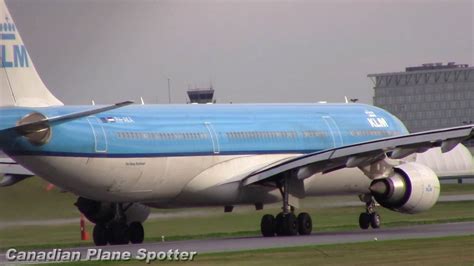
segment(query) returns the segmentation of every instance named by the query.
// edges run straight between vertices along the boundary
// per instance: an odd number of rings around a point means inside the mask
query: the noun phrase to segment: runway
[[[246,250],[313,245],[363,242],[368,241],[379,241],[401,239],[430,238],[450,236],[474,235],[474,222],[461,222],[459,223],[450,223],[408,226],[373,230],[359,230],[339,232],[316,232],[309,236],[277,237],[266,238],[262,237],[248,237],[217,239],[193,240],[146,243],[138,245],[124,245],[99,247],[104,251],[128,251],[135,256],[140,248],[155,252],[172,250],[177,249],[181,251],[197,251],[197,254],[230,251],[241,251]],[[81,252],[81,257],[85,257],[88,250],[97,248],[93,246],[67,249],[62,251],[76,251]],[[5,252],[0,255],[0,265],[6,264]]]

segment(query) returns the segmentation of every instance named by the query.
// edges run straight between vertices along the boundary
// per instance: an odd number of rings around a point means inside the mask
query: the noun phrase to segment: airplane
[[[271,203],[282,203],[282,211],[276,215],[266,214],[262,216],[260,227],[263,237],[306,235],[311,234],[313,227],[310,214],[303,212],[296,215],[297,199],[321,195],[356,195],[366,204],[359,217],[359,227],[364,229],[381,227],[381,217],[376,211],[376,204],[397,212],[411,214],[429,210],[438,201],[440,185],[437,175],[428,167],[415,161],[416,154],[435,148],[447,153],[461,142],[474,136],[474,124],[410,134],[399,119],[385,110],[365,104],[290,104],[134,105],[130,100],[110,105],[66,106],[47,89],[36,70],[4,1],[0,0],[0,149],[12,159],[35,175],[78,197],[75,206],[94,224],[93,239],[96,246],[144,242],[143,222],[147,219],[151,208],[173,208],[203,206],[223,206],[228,213],[237,205],[254,205],[258,211]],[[11,184],[23,180],[12,176]],[[347,175],[336,175],[342,168]]]
[[[3,174],[3,178],[0,182],[0,187],[4,187],[13,185],[24,179],[35,176],[31,171],[30,171],[18,164],[13,160],[0,152],[0,174]]]

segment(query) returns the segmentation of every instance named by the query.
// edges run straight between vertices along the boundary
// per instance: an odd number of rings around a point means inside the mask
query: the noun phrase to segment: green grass
[[[277,213],[277,209],[266,210],[264,212],[260,211],[212,214],[208,216],[182,217],[149,220],[145,223],[146,241],[161,241],[161,236],[165,236],[165,240],[171,240],[244,236],[256,236],[260,234],[259,229],[260,218],[265,213]],[[79,241],[79,220],[76,224],[53,226],[21,226],[0,230],[0,249],[4,250],[11,247],[32,248],[43,247],[66,247],[82,245],[91,245],[91,241]],[[453,202],[439,203],[430,211],[416,215],[406,215],[379,208],[378,210],[382,217],[384,227],[417,224],[463,221],[474,221],[474,201],[466,201],[464,202]],[[304,209],[312,214],[315,231],[351,230],[358,228],[358,216],[362,209],[358,207],[319,208]],[[88,231],[92,233],[92,225],[88,224]]]
[[[271,266],[282,265],[398,265],[474,265],[474,236],[462,236],[460,237],[450,237],[426,239],[398,240],[344,244],[320,245],[255,250],[204,254],[198,254],[193,262],[172,262],[162,261],[154,263],[190,264],[197,265],[234,265],[238,266],[245,265]],[[66,265],[78,265],[83,266],[100,264],[101,265],[146,265],[143,261],[132,260],[127,262],[80,262],[70,263]]]
[[[50,191],[44,190],[48,183],[37,177],[33,177],[23,181],[11,187],[0,188],[0,221],[35,220],[43,220],[63,218],[71,218],[78,217],[79,213],[74,205],[76,198],[72,193],[62,193],[56,188]]]
[[[474,194],[474,184],[460,184],[454,183],[456,184],[441,184],[441,195],[455,195],[470,194]]]

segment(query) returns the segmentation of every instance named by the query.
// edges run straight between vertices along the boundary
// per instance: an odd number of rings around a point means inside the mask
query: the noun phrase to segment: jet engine
[[[422,212],[428,210],[437,202],[440,191],[440,184],[437,175],[428,167],[417,163],[411,162],[400,165],[393,169],[395,174],[388,178],[377,179],[373,181],[370,186],[370,190],[376,201],[384,207],[398,212],[412,214]]]
[[[90,221],[96,224],[103,224],[107,223],[116,217],[118,204],[117,203],[101,202],[81,197],[80,196],[75,204],[81,213]],[[127,224],[134,222],[144,222],[148,217],[150,213],[150,209],[146,206],[138,203],[124,203],[123,206]]]

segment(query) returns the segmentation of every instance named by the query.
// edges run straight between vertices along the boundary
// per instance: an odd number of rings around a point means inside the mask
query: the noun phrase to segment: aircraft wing
[[[386,138],[344,146],[299,156],[272,166],[263,168],[251,173],[242,180],[244,186],[265,181],[286,174],[295,174],[298,179],[302,180],[320,172],[325,173],[340,169],[347,167],[364,167],[388,157],[392,159],[400,159],[414,153],[422,153],[434,147],[440,147],[442,152],[449,151],[462,141],[474,137],[474,124],[464,126],[428,131]]]
[[[6,157],[0,156],[0,176],[3,175],[3,179],[0,182],[0,187],[10,186],[23,180],[30,177],[34,176],[34,174],[20,165],[10,158],[5,156]]]

